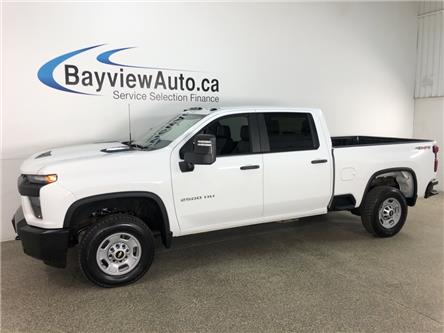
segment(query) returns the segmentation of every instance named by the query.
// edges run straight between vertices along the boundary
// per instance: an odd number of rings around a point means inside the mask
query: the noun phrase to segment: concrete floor
[[[76,251],[70,251],[68,269],[62,270],[49,267],[23,254],[19,242],[14,241],[2,243],[1,282],[1,331],[64,332],[118,331],[171,332],[277,332],[281,331],[414,332],[443,332],[444,314],[444,223],[443,218],[444,194],[437,197],[419,201],[417,206],[409,211],[408,221],[401,233],[390,239],[376,239],[365,232],[358,218],[348,213],[337,213],[293,222],[269,224],[185,237],[176,239],[172,249],[166,250],[159,245],[155,261],[147,275],[134,285],[113,289],[103,289],[93,286],[84,279],[77,265]]]

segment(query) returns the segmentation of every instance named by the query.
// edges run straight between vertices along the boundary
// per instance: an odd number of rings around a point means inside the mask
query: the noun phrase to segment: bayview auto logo
[[[90,53],[94,50],[103,47],[105,43],[84,48],[63,54],[45,63],[38,71],[38,79],[47,86],[63,92],[84,95],[102,96],[111,95],[113,99],[121,100],[207,102],[219,102],[219,79],[206,77],[202,72],[184,69],[154,67],[124,64],[113,61],[111,57],[117,53],[133,49],[136,47],[127,47],[108,50],[99,52],[95,59],[94,67],[90,69],[91,63],[87,66],[79,64],[76,60],[83,53]],[[104,67],[104,70],[100,70],[95,67]],[[58,72],[58,81],[55,77]]]

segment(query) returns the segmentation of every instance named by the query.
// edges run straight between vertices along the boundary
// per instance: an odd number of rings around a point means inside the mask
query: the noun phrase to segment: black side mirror
[[[186,152],[184,155],[184,162],[180,162],[180,167],[183,172],[187,171],[191,171],[194,169],[194,165],[209,165],[214,163],[216,159],[216,136],[209,134],[200,134],[196,135],[193,141],[193,145],[194,147],[193,152]]]

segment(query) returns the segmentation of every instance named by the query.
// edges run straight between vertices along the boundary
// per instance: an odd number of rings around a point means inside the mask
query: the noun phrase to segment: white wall
[[[444,189],[444,167],[443,163],[444,137],[444,41],[444,2],[440,1],[421,1],[418,13],[418,38],[416,76],[415,95],[414,128],[414,136],[420,138],[430,138],[436,140],[441,150],[438,156],[440,160],[440,164],[438,168],[439,189]]]
[[[415,98],[426,98],[431,97],[444,96],[444,2],[442,1],[422,1],[419,6],[418,19],[418,38],[416,75]]]
[[[438,156],[439,160],[438,175],[439,184],[436,188],[442,190],[444,187],[444,160],[443,156],[444,146],[444,97],[437,97],[433,98],[421,98],[415,100],[414,127],[414,137],[419,138],[428,138],[435,139],[440,149]]]
[[[54,90],[42,84],[37,78],[37,71],[44,63],[61,54],[95,44],[106,43],[105,49],[134,46],[139,48],[115,56],[114,60],[127,63],[204,71],[220,80],[219,105],[240,105],[251,104],[319,107],[323,109],[333,135],[360,134],[398,136],[411,136],[413,132],[413,102],[417,3],[388,2],[384,3],[304,3],[288,4],[244,3],[145,4],[141,3],[68,3],[62,4],[40,3],[4,3],[2,22],[3,34],[2,146],[2,240],[13,238],[9,219],[19,202],[15,184],[20,162],[34,151],[50,147],[126,136],[126,103],[113,101],[110,90],[100,97],[74,94]],[[137,102],[132,105],[137,134],[141,134],[146,126],[172,115],[190,104]],[[80,65],[103,69],[104,64],[99,64],[86,53],[76,58]],[[56,80],[62,80],[61,73],[56,71]]]

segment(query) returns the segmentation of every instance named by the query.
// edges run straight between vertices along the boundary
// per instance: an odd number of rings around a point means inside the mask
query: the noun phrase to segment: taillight
[[[437,172],[438,166],[438,157],[439,147],[436,145],[434,145],[432,149],[433,152],[435,156],[434,163],[434,172]]]

